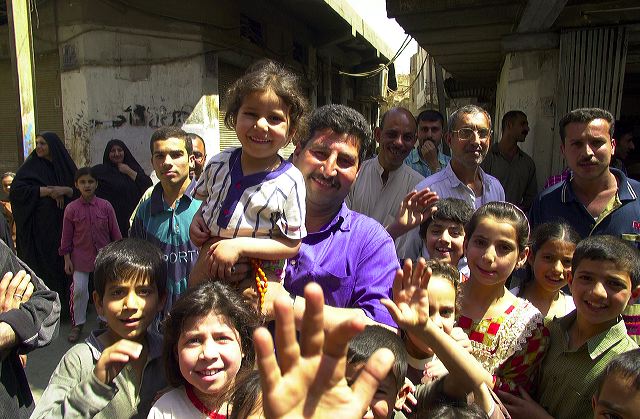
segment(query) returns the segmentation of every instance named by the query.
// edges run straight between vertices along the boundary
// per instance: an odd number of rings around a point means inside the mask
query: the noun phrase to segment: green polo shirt
[[[589,418],[593,417],[591,402],[592,396],[596,390],[598,377],[612,359],[619,354],[639,347],[627,334],[626,328],[621,316],[615,325],[606,331],[590,339],[578,349],[572,351],[568,349],[569,341],[569,329],[576,318],[576,310],[562,318],[557,318],[548,325],[551,340],[547,354],[543,361],[538,388],[538,401],[545,410],[556,419],[571,418]]]

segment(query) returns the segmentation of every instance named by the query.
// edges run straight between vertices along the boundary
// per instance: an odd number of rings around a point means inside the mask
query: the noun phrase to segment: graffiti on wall
[[[184,105],[180,109],[169,110],[164,105],[147,107],[139,104],[135,104],[123,108],[121,112],[113,118],[109,120],[101,120],[93,119],[89,120],[89,124],[95,128],[102,127],[108,127],[119,128],[125,125],[155,128],[168,125],[175,126],[180,126],[185,123],[193,110],[192,106]]]
[[[153,130],[164,125],[182,126],[187,120],[193,111],[192,106],[184,105],[177,109],[169,109],[165,106],[146,106],[138,104],[123,107],[121,112],[109,119],[91,119],[82,111],[65,120],[65,136],[71,135],[70,151],[78,163],[82,165],[90,163],[90,145],[97,132],[102,130],[119,129],[130,127],[137,129],[149,129]]]

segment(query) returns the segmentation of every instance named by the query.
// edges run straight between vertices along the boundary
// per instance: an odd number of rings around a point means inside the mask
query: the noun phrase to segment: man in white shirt
[[[350,209],[367,215],[386,227],[395,221],[399,206],[407,194],[415,189],[417,184],[424,178],[420,174],[403,163],[406,158],[414,147],[416,140],[417,123],[410,111],[400,107],[389,109],[382,117],[380,127],[375,129],[374,136],[379,145],[379,152],[377,157],[364,162],[356,180],[346,201]],[[395,240],[396,252],[401,259],[405,257],[404,247],[408,235],[404,235]]]

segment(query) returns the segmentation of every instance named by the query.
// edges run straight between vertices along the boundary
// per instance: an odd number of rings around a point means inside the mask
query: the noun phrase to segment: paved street
[[[67,340],[67,336],[71,328],[71,323],[61,323],[58,337],[49,346],[38,349],[28,354],[28,359],[26,369],[29,382],[36,401],[39,399],[59,361],[67,350],[72,346]],[[97,318],[93,304],[89,305],[88,310],[87,322],[84,328],[80,342],[84,340],[93,329],[97,327]]]

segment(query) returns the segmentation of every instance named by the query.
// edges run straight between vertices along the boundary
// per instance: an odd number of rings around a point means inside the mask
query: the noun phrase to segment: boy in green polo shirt
[[[636,297],[640,291],[640,255],[637,250],[620,239],[610,236],[593,236],[580,241],[574,253],[572,263],[572,274],[569,280],[570,288],[577,309],[563,318],[557,318],[548,325],[551,337],[549,349],[543,362],[537,392],[538,405],[525,393],[519,398],[500,392],[500,397],[509,411],[515,417],[542,418],[585,418],[593,416],[592,397],[597,389],[599,375],[616,356],[639,347],[628,335],[621,315],[631,297]]]

